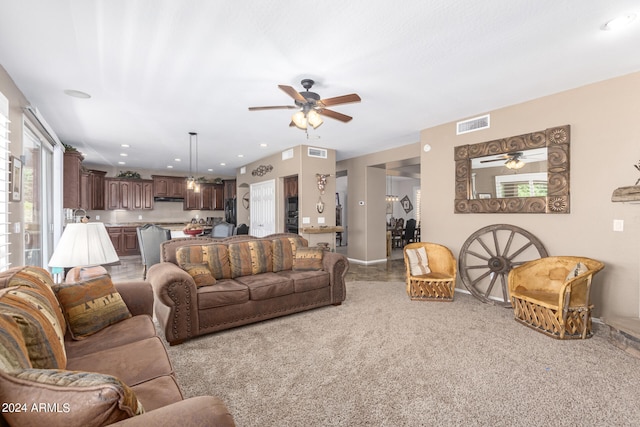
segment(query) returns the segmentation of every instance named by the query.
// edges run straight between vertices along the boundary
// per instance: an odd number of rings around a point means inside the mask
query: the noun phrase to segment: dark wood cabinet
[[[293,176],[285,177],[283,181],[284,187],[284,194],[285,198],[298,196],[298,176]]]
[[[173,197],[182,198],[186,197],[186,178],[182,177],[152,175],[153,185],[153,197]]]
[[[184,201],[184,210],[224,210],[224,184],[200,184],[200,191],[198,194],[193,190],[187,189]]]
[[[63,164],[63,207],[66,208],[75,209],[82,208],[81,193],[81,186],[82,178],[81,174],[82,170],[82,163],[83,157],[78,151],[68,151],[64,153]]]
[[[111,210],[121,209],[128,210],[153,209],[153,182],[150,180],[126,180],[115,178],[106,178],[104,187],[106,192],[105,196],[105,200],[106,209]]]
[[[140,251],[137,238],[136,227],[107,227],[108,234],[118,255],[123,256],[139,255]]]
[[[97,170],[90,170],[88,180],[89,205],[88,209],[93,210],[105,210],[105,180],[106,172]]]
[[[132,189],[131,187],[132,204],[132,209],[139,209],[144,210],[149,209],[153,209],[153,181],[149,180],[141,180],[137,181],[131,181]]]

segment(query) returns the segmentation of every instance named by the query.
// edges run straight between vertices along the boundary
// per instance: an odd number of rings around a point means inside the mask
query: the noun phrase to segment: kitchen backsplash
[[[112,210],[86,211],[89,217],[91,222],[102,222],[106,224],[137,223],[143,222],[147,223],[162,222],[182,222],[186,223],[190,222],[192,218],[198,218],[217,217],[224,218],[224,211],[215,211],[183,210],[183,202],[155,202],[153,210]]]

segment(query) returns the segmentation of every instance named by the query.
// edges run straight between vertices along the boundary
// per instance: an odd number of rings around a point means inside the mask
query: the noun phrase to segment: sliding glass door
[[[47,263],[53,251],[53,148],[48,142],[40,138],[25,122],[23,140],[23,186],[24,264],[47,268]]]

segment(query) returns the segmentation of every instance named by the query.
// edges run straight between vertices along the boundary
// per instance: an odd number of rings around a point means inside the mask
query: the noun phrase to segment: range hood
[[[182,203],[184,202],[184,198],[176,197],[154,197],[154,202],[178,202]]]

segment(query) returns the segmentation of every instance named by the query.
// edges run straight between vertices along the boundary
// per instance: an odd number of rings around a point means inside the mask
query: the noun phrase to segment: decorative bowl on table
[[[195,236],[200,234],[203,232],[203,228],[201,225],[194,223],[189,223],[183,230],[183,232],[187,235],[191,236]]]

